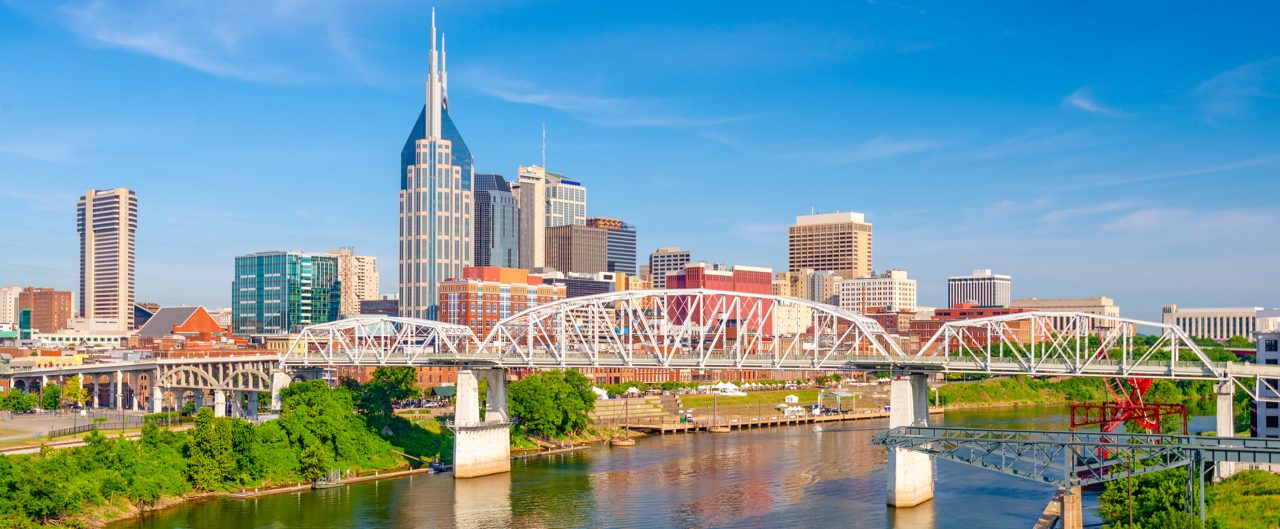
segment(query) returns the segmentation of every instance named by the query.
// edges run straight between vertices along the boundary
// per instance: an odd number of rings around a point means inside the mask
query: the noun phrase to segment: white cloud
[[[1078,218],[1119,211],[1135,207],[1135,202],[1127,200],[1119,200],[1068,208],[1063,208],[1048,212],[1040,216],[1039,221],[1048,224],[1058,224]]]
[[[1248,112],[1258,98],[1280,98],[1280,56],[1242,65],[1214,76],[1197,86],[1195,93],[1203,99],[1204,111],[1211,116],[1236,116]]]
[[[1251,232],[1262,233],[1274,229],[1277,219],[1275,213],[1248,209],[1212,210],[1200,210],[1165,208],[1146,208],[1127,214],[1104,226],[1109,229],[1121,231],[1140,232],[1171,231],[1170,240],[1185,240],[1189,235],[1198,237],[1220,235],[1224,233],[1236,234]]]
[[[118,49],[162,59],[214,76],[252,82],[287,83],[309,82],[326,76],[336,64],[362,72],[368,68],[362,63],[355,43],[341,27],[362,12],[353,5],[332,1],[301,2],[294,0],[151,2],[144,1],[110,2],[99,0],[79,0],[63,4],[51,17],[90,45]],[[32,4],[25,7],[35,12],[47,4]],[[272,56],[265,51],[277,48],[283,52]]]
[[[1050,128],[1037,128],[974,150],[970,157],[981,160],[990,160],[1032,155],[1039,155],[1070,149],[1077,149],[1096,142],[1096,133],[1093,129],[1057,130]]]
[[[813,159],[820,163],[831,165],[842,165],[898,157],[930,151],[943,147],[948,143],[940,140],[926,138],[896,139],[885,135],[881,135],[854,145],[841,145],[801,151],[800,155]]]
[[[469,67],[456,72],[455,77],[470,86],[493,97],[509,102],[539,106],[558,110],[585,122],[603,126],[624,127],[659,127],[686,128],[709,127],[747,120],[751,116],[701,117],[682,115],[666,109],[666,105],[659,101],[629,97],[615,97],[547,88],[530,81],[517,78],[483,67]]]
[[[1082,87],[1068,95],[1063,100],[1064,105],[1091,113],[1117,117],[1123,116],[1127,114],[1108,107],[1097,101],[1090,89],[1086,87]]]
[[[1127,185],[1195,176],[1203,176],[1228,173],[1251,168],[1270,165],[1280,161],[1280,154],[1273,154],[1221,163],[1214,165],[1162,171],[1146,172],[1114,173],[1097,175],[1088,180],[1082,181],[1071,188],[1076,190],[1115,186]]]

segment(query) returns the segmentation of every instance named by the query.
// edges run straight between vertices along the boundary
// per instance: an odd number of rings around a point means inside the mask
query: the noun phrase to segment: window
[[[1280,416],[1272,415],[1266,417],[1265,423],[1267,428],[1280,428]]]
[[[1280,349],[1280,340],[1273,339],[1269,339],[1264,341],[1264,351],[1269,352],[1278,352]]]
[[[1265,408],[1268,409],[1280,409],[1280,403],[1274,402],[1266,402],[1265,404]]]

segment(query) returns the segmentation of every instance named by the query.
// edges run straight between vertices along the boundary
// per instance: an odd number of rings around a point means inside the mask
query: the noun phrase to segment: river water
[[[598,447],[568,454],[516,461],[510,474],[456,481],[449,475],[422,475],[311,492],[268,496],[253,500],[214,499],[185,505],[114,525],[110,529],[249,528],[547,528],[578,527],[639,528],[736,528],[825,527],[914,529],[1030,527],[1056,490],[1053,486],[939,460],[934,501],[907,510],[885,506],[886,450],[869,444],[870,435],[887,427],[883,419],[827,424],[825,433],[814,433],[811,426],[742,431],[729,434],[687,434],[643,438],[630,448]],[[949,411],[939,425],[980,427],[1066,430],[1065,408]],[[1192,430],[1211,428],[1212,418],[1193,418]]]

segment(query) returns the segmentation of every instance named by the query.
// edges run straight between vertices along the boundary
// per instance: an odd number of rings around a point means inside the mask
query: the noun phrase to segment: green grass
[[[1042,381],[1019,377],[994,378],[975,382],[955,382],[942,385],[938,390],[942,404],[949,406],[968,406],[998,404],[1051,404],[1075,400],[1081,401],[1106,399],[1106,392],[1101,380],[1076,378],[1059,381]]]
[[[794,395],[798,397],[800,404],[811,404],[817,402],[819,390],[815,389],[798,389],[794,390],[782,390],[749,392],[744,396],[720,396],[718,400],[719,406],[764,405],[774,405],[783,403],[786,395]],[[684,407],[702,408],[713,406],[713,395],[685,395],[680,397],[680,401]],[[830,399],[833,406],[834,406],[834,399]]]
[[[1207,489],[1208,519],[1222,529],[1268,529],[1280,526],[1280,476],[1266,471],[1256,470],[1245,470],[1229,479],[1211,486]]]

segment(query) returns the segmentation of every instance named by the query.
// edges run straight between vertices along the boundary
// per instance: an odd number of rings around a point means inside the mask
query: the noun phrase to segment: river
[[[311,492],[268,496],[253,500],[215,499],[187,504],[108,527],[112,529],[249,528],[546,528],[557,527],[658,528],[729,528],[824,527],[917,529],[1030,527],[1055,492],[1055,487],[945,461],[938,461],[935,499],[915,508],[896,510],[885,506],[885,449],[869,445],[869,435],[886,427],[883,419],[826,425],[827,431],[815,433],[810,426],[754,430],[722,434],[670,435],[641,439],[631,448],[597,447],[573,453],[513,462],[512,473],[460,481],[448,475],[422,475]],[[949,411],[938,425],[1066,430],[1067,424],[1064,407]],[[1191,431],[1212,428],[1212,417],[1195,417]],[[1097,498],[1086,497],[1086,518],[1092,518],[1089,506]]]

